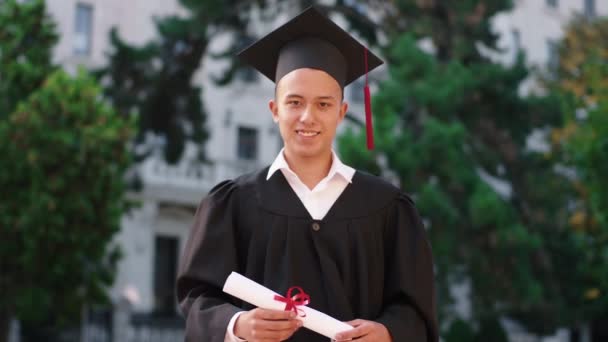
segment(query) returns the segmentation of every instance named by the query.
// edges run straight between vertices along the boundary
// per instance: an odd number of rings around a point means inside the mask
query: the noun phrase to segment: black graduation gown
[[[300,286],[312,297],[309,306],[343,321],[359,318],[380,322],[388,328],[395,342],[438,341],[432,254],[420,218],[411,199],[393,186],[377,177],[358,171],[323,220],[313,220],[280,171],[266,181],[268,167],[260,171],[218,184],[200,204],[181,262],[177,283],[177,294],[181,309],[186,318],[186,341],[222,342],[229,320],[238,311],[252,309],[252,306],[222,292],[223,285],[230,272],[235,271],[283,295],[290,286]],[[288,341],[328,342],[325,337],[302,327]]]

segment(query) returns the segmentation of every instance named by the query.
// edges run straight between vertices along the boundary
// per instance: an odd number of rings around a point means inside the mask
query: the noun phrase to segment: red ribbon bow
[[[275,295],[274,298],[275,300],[286,303],[285,311],[293,311],[297,315],[303,317],[307,316],[303,310],[296,308],[299,306],[307,306],[310,302],[310,296],[304,292],[302,288],[297,286],[293,286],[288,289],[286,297]],[[292,294],[293,291],[297,291],[300,292],[293,295]]]

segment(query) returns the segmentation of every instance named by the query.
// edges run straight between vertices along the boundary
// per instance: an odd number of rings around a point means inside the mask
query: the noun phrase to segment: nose
[[[301,113],[299,120],[301,123],[306,124],[312,124],[314,121],[314,116],[313,109],[311,105],[307,105]]]

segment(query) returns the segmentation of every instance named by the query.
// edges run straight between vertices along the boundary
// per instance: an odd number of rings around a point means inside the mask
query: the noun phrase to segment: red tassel
[[[366,122],[367,144],[368,150],[374,150],[374,142],[373,131],[372,120],[371,103],[371,99],[369,87],[366,83],[364,90],[364,96],[365,106]]]
[[[366,124],[366,128],[367,146],[368,150],[373,150],[374,148],[373,126],[372,123],[371,98],[370,91],[368,83],[368,52],[366,47],[365,50],[365,72],[366,72],[365,76],[364,99],[365,106]]]

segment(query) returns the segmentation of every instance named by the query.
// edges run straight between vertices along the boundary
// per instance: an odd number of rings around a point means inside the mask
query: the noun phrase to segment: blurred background
[[[234,54],[314,2],[337,22],[368,45],[387,62],[371,74],[376,150],[366,151],[363,124],[363,78],[345,89],[350,111],[334,146],[346,164],[383,176],[414,196],[434,249],[442,340],[447,342],[476,341],[608,342],[608,0],[329,0],[325,1],[279,0],[0,0],[0,313],[0,341],[183,341],[183,325],[174,295],[177,264],[198,203],[215,183],[270,164],[283,144],[267,107],[274,90],[273,83],[238,63]]]

